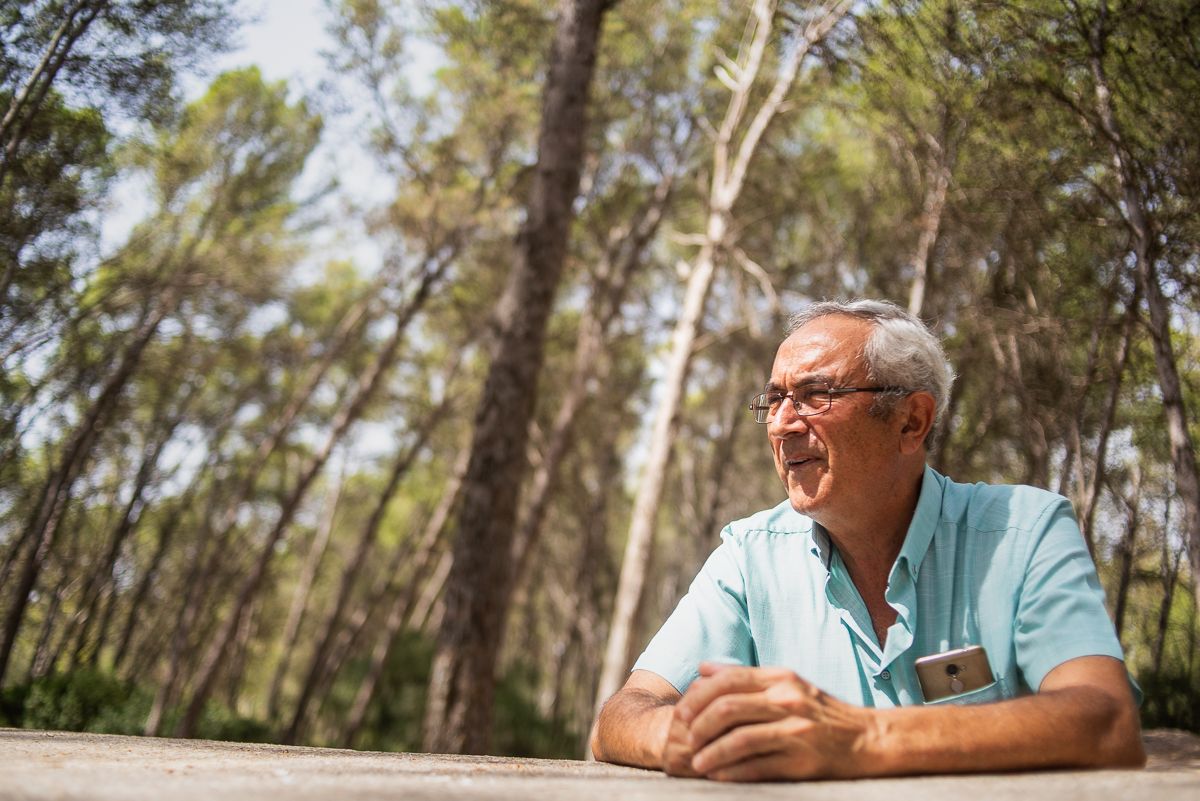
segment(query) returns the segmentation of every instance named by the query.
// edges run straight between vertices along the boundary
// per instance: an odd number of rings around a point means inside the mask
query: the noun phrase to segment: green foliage
[[[18,3],[5,3],[0,18],[6,34],[0,40],[0,89],[18,86],[28,78],[64,23],[72,23],[64,40],[74,33],[77,37],[55,80],[88,105],[109,114],[119,112],[141,119],[164,121],[173,113],[177,75],[210,54],[228,48],[232,32],[240,22],[234,11],[234,0],[83,0],[34,0]]]
[[[208,703],[197,726],[195,736],[199,738],[237,742],[259,743],[272,742],[274,738],[274,730],[267,722],[252,718],[241,716],[218,704]],[[169,727],[175,716],[168,716]]]
[[[130,345],[130,334],[166,296],[176,300],[81,458],[0,699],[0,724],[140,733],[156,688],[119,681],[109,668],[124,634],[140,676],[161,673],[193,568],[215,558],[187,649],[219,625],[266,529],[390,330],[391,316],[430,270],[446,268],[413,321],[386,384],[340,445],[346,479],[282,696],[286,702],[355,543],[416,423],[444,396],[453,399],[387,507],[376,547],[352,589],[350,617],[367,620],[309,726],[313,743],[338,744],[379,627],[375,585],[411,579],[380,575],[397,549],[412,547],[444,493],[477,406],[493,310],[518,253],[554,13],[540,0],[343,0],[333,4],[334,76],[354,85],[334,92],[384,200],[349,227],[312,214],[294,188],[326,129],[312,102],[251,68],[223,74],[183,108],[176,76],[231,41],[233,0],[113,0],[84,34],[21,135],[18,157],[0,164],[0,587],[7,589],[32,549],[19,534],[74,428]],[[1161,651],[1155,652],[1165,552],[1177,548],[1180,527],[1153,345],[1139,318],[1123,370],[1117,363],[1134,286],[1120,187],[1095,110],[1096,82],[1086,33],[1101,17],[1101,0],[969,4],[953,0],[890,0],[860,6],[805,65],[785,111],[770,126],[738,200],[684,401],[643,624],[654,628],[678,597],[723,522],[778,501],[778,485],[759,430],[744,418],[742,400],[764,379],[785,314],[810,299],[860,293],[905,301],[914,281],[914,255],[939,169],[949,176],[922,313],[944,332],[957,371],[952,428],[935,464],[957,480],[1030,481],[1079,497],[1107,421],[1109,388],[1120,381],[1094,537],[1110,600],[1117,588],[1121,500],[1141,478],[1141,519],[1122,636],[1146,695],[1144,723],[1196,728],[1198,657],[1189,597],[1195,577],[1184,559]],[[573,380],[579,324],[664,175],[677,174],[660,229],[640,256],[600,357],[580,379],[587,389],[508,628],[496,697],[494,750],[513,755],[576,756],[589,720],[603,636],[666,336],[680,305],[678,263],[691,260],[708,212],[711,141],[730,94],[715,72],[746,37],[746,5],[697,0],[622,0],[607,14],[589,112],[588,155],[564,287],[551,321],[531,449],[536,464]],[[1194,436],[1198,434],[1200,131],[1194,2],[1109,0],[1103,68],[1139,190],[1147,199]],[[207,705],[197,735],[261,741],[278,734],[257,717],[280,644],[279,632],[331,479],[327,468],[301,503],[248,617],[242,673],[227,678],[238,703]],[[418,749],[433,644],[411,631],[397,638],[357,746],[391,750]],[[70,6],[99,10],[100,0],[0,3],[0,112],[8,109]],[[94,240],[112,179],[141,181],[154,207],[125,243],[98,259]],[[382,261],[377,273],[338,250],[311,257],[310,246],[362,229]],[[331,363],[269,459],[256,453],[327,355]],[[11,684],[34,661],[68,663],[79,638],[98,666]],[[780,2],[784,14],[763,74],[803,28],[810,6]],[[107,634],[85,617],[84,591],[96,580],[113,612]],[[238,519],[228,540],[216,541],[214,528],[229,509]],[[112,566],[106,551],[122,523],[131,529]],[[346,313],[369,300],[359,325],[339,335]]]
[[[120,679],[107,672],[91,669],[80,669],[71,672],[50,674],[29,683],[9,686],[0,695],[0,725],[51,730],[141,735],[154,693],[151,688]],[[211,704],[206,710],[196,736],[208,739],[244,742],[268,742],[269,730],[265,723],[239,716],[216,704]],[[167,716],[173,719],[179,712],[175,711]]]
[[[1179,728],[1200,734],[1200,674],[1194,672],[1190,674],[1181,670],[1182,666],[1176,666],[1171,672],[1160,675],[1150,675],[1140,681],[1144,696],[1141,712],[1141,720],[1143,728]]]
[[[119,680],[110,674],[86,669],[68,673],[51,674],[27,684],[10,686],[0,701],[0,711],[7,725],[53,730],[84,731],[129,734],[140,733],[150,702],[150,697],[131,683]]]
[[[368,750],[398,750],[403,751],[419,749],[425,697],[433,654],[433,644],[429,639],[411,632],[401,632],[393,644],[367,725],[356,746]],[[348,706],[360,681],[365,664],[357,663],[349,667],[342,690],[346,697],[338,696]]]
[[[423,715],[434,645],[429,638],[414,632],[401,632],[394,642],[365,727],[355,746],[367,750],[413,751],[420,749]],[[578,756],[579,734],[566,727],[562,721],[548,720],[540,713],[534,700],[537,684],[537,671],[529,665],[515,664],[502,675],[496,690],[494,733],[495,752],[503,755],[573,758]],[[366,664],[357,660],[348,666],[343,677],[326,702],[327,709],[337,715],[344,714],[358,689]]]
[[[539,712],[535,699],[535,694],[540,684],[539,675],[545,669],[519,663],[512,666],[499,682],[496,689],[493,742],[496,753],[513,756],[571,759],[579,757],[580,734],[566,726],[561,720],[549,720]]]

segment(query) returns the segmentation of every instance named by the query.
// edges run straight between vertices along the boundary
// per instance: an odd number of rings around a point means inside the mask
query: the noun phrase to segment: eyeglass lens
[[[786,393],[778,390],[759,394],[753,400],[750,407],[758,423],[766,423],[778,413],[783,402],[790,398],[798,416],[808,416],[819,414],[827,410],[831,404],[831,389],[828,383],[810,383]]]

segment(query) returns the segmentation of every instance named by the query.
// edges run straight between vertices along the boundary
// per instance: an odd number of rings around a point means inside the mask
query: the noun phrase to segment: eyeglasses
[[[828,382],[820,381],[805,384],[787,392],[774,390],[756,395],[750,402],[749,409],[757,423],[765,424],[777,415],[784,400],[790,398],[798,416],[810,416],[822,414],[831,408],[834,396],[862,392],[893,392],[906,394],[913,391],[906,388],[893,386],[877,387],[853,387],[833,388]]]

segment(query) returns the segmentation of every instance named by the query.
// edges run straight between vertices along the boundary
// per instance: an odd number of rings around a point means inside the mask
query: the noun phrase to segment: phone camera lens
[[[959,672],[959,667],[955,664],[950,664],[946,666],[945,670],[947,674],[952,677],[956,676]]]

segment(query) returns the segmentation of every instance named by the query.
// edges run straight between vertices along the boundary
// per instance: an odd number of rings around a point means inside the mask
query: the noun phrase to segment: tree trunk
[[[1174,600],[1174,594],[1183,557],[1183,549],[1172,553],[1166,542],[1166,530],[1164,526],[1164,545],[1160,570],[1163,592],[1163,597],[1160,604],[1155,638],[1152,645],[1152,658],[1153,674],[1157,679],[1161,674],[1167,632],[1169,628],[1171,611]]]
[[[346,466],[344,462],[337,479],[329,488],[324,503],[324,513],[315,534],[295,588],[282,635],[283,651],[273,676],[268,696],[267,718],[271,721],[277,721],[279,714],[279,705],[283,683],[290,666],[292,656],[298,641],[300,626],[309,602],[311,589],[328,545],[345,478]]]
[[[1123,535],[1117,549],[1117,555],[1119,559],[1119,577],[1114,603],[1114,624],[1118,640],[1122,635],[1129,591],[1131,587],[1133,570],[1136,554],[1136,539],[1140,522],[1140,500],[1142,484],[1142,475],[1135,463],[1132,494],[1127,496],[1120,492],[1114,487],[1110,487],[1113,494],[1126,508],[1126,521]]]
[[[341,316],[334,330],[329,337],[331,344],[309,368],[298,383],[299,388],[275,416],[265,435],[259,440],[250,464],[242,471],[240,480],[224,505],[215,528],[222,536],[235,525],[239,509],[254,492],[260,474],[282,443],[286,440],[297,417],[307,406],[323,380],[352,337],[367,323],[372,297],[375,291],[383,288],[382,278],[361,298],[350,306]]]
[[[1149,311],[1149,331],[1152,341],[1155,366],[1158,376],[1177,491],[1183,504],[1183,529],[1193,575],[1200,575],[1200,470],[1188,429],[1188,415],[1171,337],[1170,304],[1163,292],[1158,275],[1152,222],[1147,211],[1148,207],[1137,182],[1134,168],[1113,110],[1111,91],[1103,63],[1107,42],[1107,2],[1102,1],[1090,32],[1090,65],[1095,86],[1095,105],[1101,131],[1107,143],[1121,190],[1121,209],[1134,240],[1135,274]]]
[[[916,317],[922,314],[926,296],[934,246],[938,237],[955,158],[956,146],[952,139],[950,109],[943,106],[940,139],[927,136],[933,152],[928,160],[927,185],[922,204],[918,241],[910,261],[914,272],[907,310]]]
[[[753,37],[747,51],[739,55],[728,106],[713,150],[713,172],[707,220],[699,255],[691,268],[681,312],[673,332],[671,352],[654,419],[647,458],[638,487],[597,694],[597,708],[619,688],[628,669],[632,635],[642,595],[665,476],[694,345],[715,271],[717,253],[727,245],[729,216],[743,186],[747,170],[767,126],[778,113],[807,53],[848,10],[848,2],[837,2],[808,24],[801,38],[785,56],[772,87],[738,143],[733,142],[743,122],[773,28],[774,4],[769,0],[755,0]]]
[[[614,231],[610,239],[613,245],[607,254],[579,324],[572,375],[565,384],[566,390],[553,423],[542,457],[531,478],[513,549],[513,584],[519,587],[531,553],[538,541],[561,462],[569,451],[576,421],[594,382],[602,382],[609,366],[604,357],[604,348],[633,274],[641,263],[646,248],[657,231],[671,194],[674,176],[666,173],[661,179],[650,202],[631,231]]]
[[[594,70],[602,21],[611,0],[561,0],[544,95],[536,165],[526,221],[518,238],[519,256],[497,314],[499,334],[479,405],[462,503],[456,519],[453,562],[447,588],[446,610],[440,629],[431,675],[423,731],[424,749],[432,752],[485,753],[490,739],[496,662],[511,592],[511,552],[518,494],[524,473],[528,425],[535,409],[538,377],[543,362],[546,327],[563,270],[583,159],[587,99]]]
[[[55,652],[59,649],[50,647],[54,628],[54,622],[57,617],[63,601],[70,590],[70,582],[65,581],[59,583],[52,594],[29,667],[27,678],[27,684],[49,673],[55,657]],[[65,632],[62,637],[67,637]]]
[[[144,736],[158,736],[167,710],[174,704],[183,679],[182,674],[189,645],[189,636],[195,620],[201,616],[200,597],[203,588],[212,583],[218,563],[218,558],[203,559],[205,542],[194,545],[191,562],[191,566],[182,589],[183,600],[177,613],[172,633],[168,660],[163,678],[159,680],[155,695],[143,729]],[[225,544],[217,542],[212,549],[214,555],[223,553]]]
[[[445,418],[451,396],[448,392],[442,402],[436,407],[429,410],[426,418],[417,428],[414,441],[397,456],[388,479],[357,542],[354,553],[344,567],[335,600],[313,651],[308,672],[295,705],[292,719],[281,741],[287,745],[298,742],[313,694],[322,676],[329,672],[327,661],[357,580],[375,543],[386,512],[402,479],[408,472],[439,422]],[[450,385],[452,379],[446,378],[446,386]]]
[[[183,513],[188,505],[186,500],[181,499],[158,527],[158,536],[154,554],[130,601],[120,639],[114,654],[112,664],[114,672],[120,673],[127,657],[140,612],[153,585]],[[193,497],[189,492],[183,499]]]
[[[411,558],[412,565],[405,590],[396,594],[388,615],[384,633],[376,642],[371,654],[369,666],[344,724],[341,739],[344,748],[353,748],[364,721],[367,711],[374,698],[395,638],[407,619],[411,628],[411,616],[417,604],[422,578],[427,572],[460,493],[470,454],[468,449],[463,448],[437,505],[423,529],[415,551]],[[440,572],[444,581],[446,571],[435,571],[435,575]]]
[[[606,639],[605,623],[609,618],[603,605],[611,593],[614,570],[608,545],[610,510],[613,493],[602,491],[593,494],[591,501],[578,512],[578,528],[583,531],[576,581],[581,590],[581,604],[577,624],[581,646],[575,655],[578,699],[572,713],[575,722],[582,734],[581,752],[586,760],[594,760],[587,736],[596,699],[592,694],[597,686],[600,667],[592,655],[600,652]],[[619,486],[623,463],[615,438],[609,438],[604,444],[597,466],[597,487]]]
[[[89,581],[80,604],[83,616],[71,661],[73,667],[85,662],[95,666],[103,640],[103,625],[98,626],[98,635],[94,641],[89,642],[90,631],[97,618],[102,597],[107,594],[110,600],[106,607],[111,610],[111,598],[116,592],[113,572],[125,544],[136,526],[145,505],[143,501],[144,493],[153,478],[163,451],[182,421],[190,402],[199,392],[194,386],[169,420],[164,421],[161,407],[152,415],[151,430],[163,427],[162,433],[145,445],[129,499],[109,539],[109,545],[99,567]]]
[[[285,500],[278,519],[261,546],[251,571],[242,584],[228,616],[205,651],[197,671],[191,699],[175,731],[177,737],[192,737],[204,706],[213,691],[217,675],[228,648],[250,603],[261,587],[279,542],[288,528],[309,488],[344,435],[359,418],[393,362],[408,323],[420,304],[413,301],[398,316],[395,329],[370,366],[360,377],[352,391],[350,400],[341,408],[333,421],[329,435],[322,446],[307,463],[296,485]],[[430,287],[426,282],[423,287],[426,293]],[[421,304],[425,298],[418,294]]]
[[[37,65],[13,98],[7,111],[0,123],[0,152],[4,153],[0,165],[0,188],[4,183],[10,165],[15,157],[30,123],[37,114],[52,84],[78,39],[84,34],[100,13],[109,7],[109,0],[80,0],[67,14],[65,19],[53,35]],[[0,303],[6,298],[12,275],[7,273],[0,287]]]
[[[236,713],[238,700],[246,668],[251,643],[257,636],[260,614],[263,602],[262,596],[258,596],[243,619],[232,646],[229,662],[228,677],[225,687],[225,702],[227,707]]]
[[[1109,392],[1098,438],[1091,477],[1084,485],[1079,516],[1081,529],[1090,552],[1095,555],[1095,543],[1094,522],[1100,494],[1099,489],[1105,477],[1108,442],[1115,423],[1121,388],[1132,348],[1133,339],[1138,319],[1137,309],[1141,292],[1135,291],[1131,304],[1127,311],[1113,375],[1109,382]]]
[[[213,472],[219,462],[225,440],[232,428],[236,415],[231,413],[222,419],[220,424],[209,438],[206,450],[208,457],[205,463],[196,472],[186,489],[172,506],[170,511],[157,527],[157,543],[154,554],[130,601],[120,641],[114,653],[113,670],[121,672],[127,658],[140,612],[145,601],[157,578],[160,567],[173,541],[184,512],[192,508],[202,486],[205,476]],[[234,409],[240,409],[245,399],[241,397],[234,405]],[[124,673],[125,678],[133,678],[132,674]]]
[[[35,543],[16,583],[0,635],[0,683],[6,671],[29,597],[47,556],[53,548],[72,489],[90,453],[93,444],[124,389],[140,364],[142,355],[168,314],[175,308],[180,296],[178,288],[169,288],[157,305],[141,322],[119,363],[110,375],[67,442],[61,459],[43,486],[30,518],[21,535],[20,540]]]
[[[220,497],[227,498],[218,511],[207,515],[204,527],[205,544],[212,544],[210,562],[205,571],[207,575],[211,575],[233,533],[239,510],[254,491],[260,473],[287,437],[299,413],[305,408],[349,340],[366,323],[373,293],[385,286],[385,276],[379,276],[370,291],[353,304],[343,313],[329,339],[333,342],[308,370],[299,383],[299,388],[275,417],[266,434],[259,440],[250,464],[229,479],[234,483],[233,491],[216,493]],[[398,315],[397,333],[401,332],[423,304],[436,282],[444,272],[457,250],[451,247],[451,256],[437,262],[422,275],[421,283],[405,308]],[[173,634],[173,642],[182,644],[188,642],[209,582],[191,583]],[[173,644],[171,665],[168,681],[160,685],[149,721],[155,721],[155,710],[160,711],[157,697],[171,698],[180,677],[179,652]],[[157,729],[147,723],[147,734],[157,734]]]

